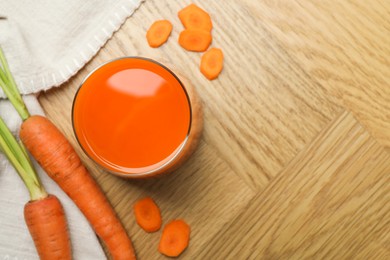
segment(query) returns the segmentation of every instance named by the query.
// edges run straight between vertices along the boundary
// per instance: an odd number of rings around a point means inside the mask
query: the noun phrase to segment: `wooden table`
[[[131,205],[138,199],[147,195],[153,197],[161,207],[164,223],[176,218],[184,218],[192,227],[191,243],[181,259],[390,259],[390,2],[385,0],[271,1],[240,0],[212,1],[194,1],[211,13],[214,23],[213,46],[223,48],[225,55],[225,67],[218,80],[208,82],[198,70],[201,54],[187,52],[178,45],[177,38],[183,27],[175,14],[191,1],[169,1],[147,0],[102,49],[92,61],[67,83],[60,88],[41,95],[40,101],[49,117],[63,130],[103,188],[132,237],[139,259],[164,259],[156,250],[161,233],[146,234],[135,223]],[[205,124],[204,133],[198,150],[184,166],[171,175],[157,180],[129,181],[112,176],[98,169],[81,151],[72,132],[70,115],[73,96],[83,78],[94,68],[105,61],[125,55],[137,55],[161,59],[176,66],[195,86],[203,102]],[[174,30],[167,44],[157,49],[150,48],[145,41],[145,32],[152,22],[162,18],[172,20]]]

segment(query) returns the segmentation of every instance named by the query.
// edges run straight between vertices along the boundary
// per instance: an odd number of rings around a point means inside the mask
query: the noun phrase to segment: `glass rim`
[[[163,64],[153,59],[145,57],[139,56],[125,56],[113,59],[112,59],[102,63],[87,74],[79,85],[73,99],[72,105],[71,116],[72,126],[73,132],[77,142],[85,154],[95,163],[105,170],[113,174],[120,176],[131,178],[131,177],[138,178],[146,177],[150,175],[157,175],[164,172],[163,170],[166,168],[168,169],[179,156],[183,152],[184,148],[188,142],[192,127],[192,116],[193,111],[192,108],[191,99],[185,86],[177,75],[173,71]],[[182,143],[175,149],[171,158],[162,164],[155,168],[144,172],[133,173],[129,172],[128,173],[116,170],[109,169],[106,165],[104,165],[93,158],[86,150],[81,143],[78,136],[76,132],[74,118],[75,105],[77,97],[81,89],[87,80],[98,70],[108,64],[120,60],[124,60],[127,59],[135,59],[144,60],[155,64],[161,67],[172,75],[177,81],[183,90],[185,94],[189,107],[190,113],[190,117],[188,129],[186,136]],[[144,167],[138,167],[141,169]],[[136,168],[130,168],[133,169],[138,169]]]

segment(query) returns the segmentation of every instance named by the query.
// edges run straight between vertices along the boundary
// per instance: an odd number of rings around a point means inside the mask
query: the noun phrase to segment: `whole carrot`
[[[136,258],[131,241],[127,233],[104,194],[94,179],[83,165],[79,157],[69,142],[53,123],[46,118],[41,116],[30,116],[28,111],[21,97],[17,87],[10,72],[8,74],[8,84],[1,85],[6,94],[23,120],[20,133],[20,137],[27,149],[52,179],[63,189],[79,208],[85,216],[97,234],[106,245],[113,259],[123,259],[130,260]],[[1,49],[0,50],[0,60],[8,72],[8,67]]]
[[[131,242],[126,232],[111,206],[95,181],[80,160],[74,149],[59,130],[47,118],[40,116],[31,116],[22,123],[20,133],[20,137],[28,150],[52,179],[61,187],[76,204],[86,217],[98,235],[105,243],[110,253],[114,259],[135,259],[134,253]]]
[[[28,189],[30,194],[30,201],[24,206],[24,213],[25,221],[32,237],[39,256],[41,260],[72,259],[72,255],[68,229],[66,220],[63,208],[59,200],[53,195],[48,195],[43,187],[29,158],[25,150],[23,145],[18,143],[1,118],[0,119],[0,150],[5,154],[16,170]]]

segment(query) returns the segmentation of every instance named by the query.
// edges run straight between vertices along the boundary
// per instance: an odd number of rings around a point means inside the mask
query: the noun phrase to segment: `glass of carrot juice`
[[[191,154],[195,149],[200,138],[203,123],[201,106],[194,88],[191,84],[182,77],[180,78],[165,66],[153,60],[140,57],[124,57],[105,63],[89,74],[79,88],[74,99],[72,111],[72,120],[75,136],[85,153],[94,161],[103,168],[116,175],[127,178],[143,178],[155,176],[170,172],[180,166]]]

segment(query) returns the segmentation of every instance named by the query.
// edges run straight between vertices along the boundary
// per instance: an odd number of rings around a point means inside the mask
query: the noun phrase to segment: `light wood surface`
[[[176,42],[182,27],[176,13],[191,1],[169,1],[147,0],[140,8],[122,27],[89,64],[59,89],[52,90],[40,96],[40,101],[49,117],[64,131],[108,196],[133,239],[139,259],[165,259],[156,251],[161,232],[147,234],[135,225],[132,206],[136,200],[146,195],[152,196],[161,207],[164,223],[175,218],[184,218],[192,227],[191,244],[180,258],[184,259],[390,259],[390,11],[390,1],[376,0],[339,1],[335,0],[321,1],[257,1],[253,0],[233,1],[194,1],[211,13],[214,24],[212,45],[223,49],[225,56],[225,67],[218,80],[208,82],[198,70],[201,54],[184,51]],[[204,106],[204,132],[199,148],[185,165],[172,174],[157,180],[134,181],[124,180],[101,171],[83,154],[76,142],[72,131],[70,115],[73,96],[83,78],[94,68],[105,61],[125,55],[139,55],[166,61],[178,68],[182,74],[190,80],[197,90]],[[175,27],[168,42],[160,48],[152,49],[146,44],[145,33],[151,23],[158,19],[170,19]]]

